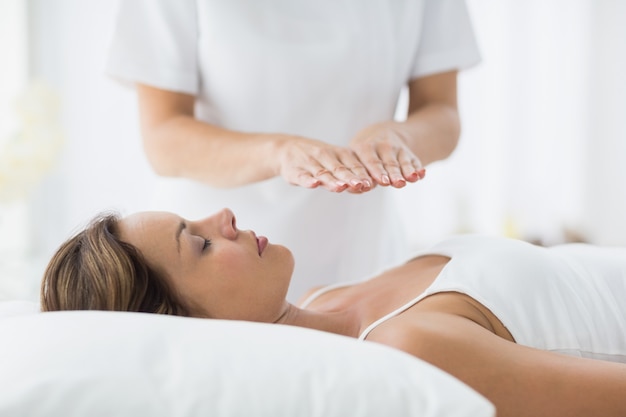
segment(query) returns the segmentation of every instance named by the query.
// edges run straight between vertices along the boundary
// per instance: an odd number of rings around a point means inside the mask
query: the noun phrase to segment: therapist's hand
[[[295,136],[284,135],[278,153],[279,173],[288,183],[308,188],[314,188],[321,187],[333,192],[339,192],[346,191],[354,193],[368,192],[375,185],[366,168],[360,161],[352,149],[331,145],[321,141]]]
[[[396,188],[402,188],[408,183],[416,182],[424,177],[425,171],[420,160],[411,150],[403,138],[398,124],[394,122],[383,122],[369,127],[359,132],[351,141],[350,145],[372,178],[381,186],[392,186]]]

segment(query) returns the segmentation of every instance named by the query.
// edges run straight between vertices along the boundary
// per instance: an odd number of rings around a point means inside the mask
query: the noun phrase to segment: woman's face
[[[265,237],[257,237],[253,231],[237,230],[234,214],[230,210],[226,209],[199,221],[188,221],[172,213],[160,212],[142,212],[125,217],[119,224],[121,240],[135,246],[142,254],[150,266],[164,275],[170,286],[193,316],[271,322],[277,320],[287,308],[286,295],[294,265],[291,252],[283,246],[270,244]]]

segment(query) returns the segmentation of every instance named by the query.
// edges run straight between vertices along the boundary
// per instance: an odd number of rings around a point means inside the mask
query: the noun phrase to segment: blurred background
[[[511,236],[547,245],[570,241],[583,241],[604,245],[626,245],[626,2],[621,0],[503,0],[499,1],[467,0],[482,54],[481,64],[460,74],[459,96],[463,130],[460,145],[450,159],[429,166],[426,180],[396,192],[410,242],[418,249],[453,233],[475,232]],[[118,3],[113,0],[0,0],[0,261],[0,299],[36,299],[40,277],[47,259],[63,240],[101,210],[115,209],[125,213],[151,208],[155,177],[142,154],[134,92],[106,77],[104,67]]]

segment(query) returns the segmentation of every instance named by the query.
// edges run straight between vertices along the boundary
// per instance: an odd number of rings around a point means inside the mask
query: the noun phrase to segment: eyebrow
[[[179,224],[175,234],[175,238],[177,246],[177,250],[180,255],[180,236],[182,232],[187,226],[185,222],[183,221],[182,220]]]

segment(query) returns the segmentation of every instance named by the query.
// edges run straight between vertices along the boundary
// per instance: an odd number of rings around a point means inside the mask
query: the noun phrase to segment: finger
[[[340,192],[347,188],[347,185],[336,181],[333,182],[333,178],[329,177],[326,171],[322,169],[318,171],[319,178],[309,172],[304,170],[300,170],[300,173],[295,176],[295,180],[289,182],[294,185],[300,186],[311,189],[314,188],[322,187],[334,192]]]
[[[378,170],[379,183],[382,185],[390,185],[397,188],[405,187],[406,181],[403,175],[398,158],[399,149],[394,145],[393,141],[384,141],[382,142],[378,142],[373,156],[370,156],[366,164],[369,169]]]
[[[391,184],[390,176],[382,160],[377,156],[373,156],[365,160],[364,164],[371,178],[373,178],[378,185],[387,186]]]
[[[348,188],[355,191],[359,191],[371,188],[371,181],[365,169],[362,170],[365,178],[360,175],[354,174],[353,169],[357,172],[360,162],[357,158],[350,158],[349,154],[353,152],[349,150],[344,151],[340,150],[335,153],[327,153],[320,156],[318,161],[322,169],[318,172],[314,173],[315,178],[326,178],[327,173],[339,183],[347,186],[343,189]],[[350,160],[351,168],[342,162],[343,159]]]
[[[348,188],[350,185],[346,182],[338,178],[329,170],[325,168],[320,166],[319,169],[312,174],[313,177],[320,182],[320,186],[330,191],[335,192],[341,192]]]
[[[346,183],[349,189],[355,191],[365,191],[371,188],[371,181],[366,173],[363,175],[367,178],[363,178],[354,172],[359,170],[358,166],[354,167],[349,167],[342,164],[335,167],[332,172],[335,177],[341,181]]]
[[[396,188],[403,188],[406,184],[406,180],[403,175],[401,170],[399,161],[395,158],[386,157],[383,163],[385,169],[388,173],[390,181],[390,185]]]
[[[355,153],[350,151],[341,156],[341,162],[346,168],[359,179],[350,183],[356,187],[360,187],[362,191],[367,191],[371,189],[375,186],[375,179],[370,174],[368,170]]]
[[[423,171],[422,165],[418,158],[414,156],[411,152],[407,152],[402,149],[398,154],[398,161],[400,169],[405,180],[409,182],[417,182],[420,178],[420,171]]]
[[[372,178],[372,186],[378,184],[384,186],[390,185],[390,180],[389,175],[384,166],[383,162],[373,147],[360,147],[355,150],[355,156],[360,165],[364,168],[369,178]]]
[[[314,177],[311,173],[306,171],[302,171],[301,173],[297,175],[295,181],[291,181],[291,184],[301,186],[307,188],[316,188],[321,185],[321,181]]]
[[[364,188],[360,190],[353,190],[349,188],[346,191],[352,194],[362,194],[370,191],[377,187],[377,183],[375,182],[373,182],[371,187],[367,189]]]

